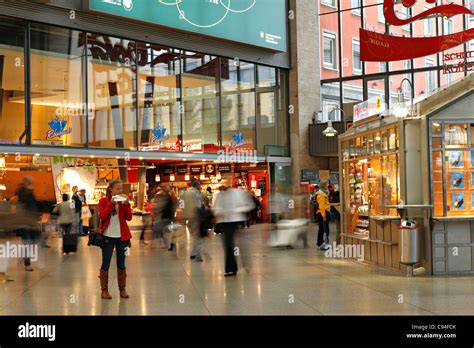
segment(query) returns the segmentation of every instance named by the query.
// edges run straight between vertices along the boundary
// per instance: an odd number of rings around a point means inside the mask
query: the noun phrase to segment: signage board
[[[378,115],[385,111],[385,104],[382,99],[382,97],[375,97],[361,103],[354,105],[353,123],[359,122],[368,118],[372,116]]]
[[[195,166],[190,166],[190,173],[193,174],[201,174],[202,172],[202,166],[198,165],[200,166],[193,165]]]
[[[319,171],[320,179],[320,180],[324,180],[326,181],[330,180],[331,176],[330,175],[330,171],[328,170],[321,170]]]
[[[218,164],[218,172],[223,173],[230,173],[231,171],[231,164]]]
[[[209,175],[211,175],[215,174],[215,166],[211,164],[207,164],[209,165],[205,165],[205,173]]]
[[[153,0],[89,0],[87,10],[113,15],[180,30],[192,32],[270,49],[277,51],[287,51],[287,19],[286,0]]]
[[[360,28],[360,37],[361,59],[363,61],[385,62],[392,61],[412,59],[430,55],[453,48],[474,39],[474,28],[446,35],[417,37],[396,36],[388,34],[384,34],[373,31]],[[392,26],[402,26],[409,25],[417,21],[422,21],[434,17],[446,17],[450,18],[455,16],[474,15],[474,14],[468,7],[453,3],[436,5],[426,9],[420,13],[414,13],[410,18],[403,18],[397,14],[402,12],[400,7],[395,6],[400,5],[408,9],[414,5],[415,1],[411,0],[402,0],[401,5],[399,0],[384,0],[383,9],[386,24]],[[429,3],[434,3],[434,0],[430,0]]]
[[[171,166],[166,166],[162,167],[162,174],[164,175],[168,175],[175,174],[175,167]]]
[[[177,169],[177,174],[180,175],[186,175],[188,172],[188,167],[186,166],[178,166]]]

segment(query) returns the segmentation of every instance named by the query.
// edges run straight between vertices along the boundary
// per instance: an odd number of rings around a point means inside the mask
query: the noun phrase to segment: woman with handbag
[[[126,272],[125,261],[126,251],[131,245],[130,241],[132,237],[127,221],[132,221],[132,211],[127,197],[123,196],[123,183],[119,180],[114,180],[109,183],[106,194],[99,202],[98,210],[100,221],[98,232],[104,237],[105,243],[102,249],[102,265],[100,271],[101,296],[104,300],[112,298],[108,290],[108,275],[114,248],[116,249],[118,284],[121,298],[130,298],[126,291]]]

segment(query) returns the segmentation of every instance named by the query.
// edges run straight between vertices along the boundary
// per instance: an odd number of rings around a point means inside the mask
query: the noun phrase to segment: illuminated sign
[[[447,35],[428,37],[408,37],[396,36],[374,32],[361,28],[360,33],[361,61],[376,61],[374,62],[404,60],[427,56],[433,54],[458,46],[474,38],[474,28],[469,29],[464,31]],[[395,6],[395,0],[384,0],[383,8],[386,24],[396,26],[401,26],[408,25],[418,20],[423,20],[429,17],[437,16],[441,15],[449,18],[458,15],[474,15],[469,9],[463,6],[454,4],[445,4],[433,7],[411,18],[401,19],[396,15]],[[409,8],[415,4],[417,0],[402,0],[401,2],[404,7]],[[434,0],[427,0],[428,3],[434,3]]]
[[[355,105],[354,110],[353,122],[359,122],[372,116],[378,115],[385,111],[385,103],[382,102],[382,97],[376,97]]]

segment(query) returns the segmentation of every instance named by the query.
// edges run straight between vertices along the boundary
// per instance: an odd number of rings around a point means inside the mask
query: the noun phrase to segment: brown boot
[[[112,299],[112,298],[108,290],[108,271],[100,270],[100,276],[101,291],[101,295],[102,299]]]
[[[120,292],[120,297],[123,298],[129,298],[129,296],[126,291],[126,270],[124,269],[118,269],[117,272],[118,280],[118,284]]]

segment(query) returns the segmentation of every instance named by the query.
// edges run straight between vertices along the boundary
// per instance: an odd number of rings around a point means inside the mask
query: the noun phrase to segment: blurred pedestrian
[[[79,235],[82,235],[83,231],[82,226],[82,201],[79,193],[78,186],[73,186],[72,191],[73,192],[72,199],[74,204],[72,205],[75,207],[75,211],[76,215],[75,214],[74,232]]]
[[[192,252],[190,258],[200,261],[200,255],[198,254],[200,246],[200,221],[199,210],[203,204],[202,199],[202,195],[200,191],[200,184],[198,180],[194,180],[189,183],[188,188],[183,197],[184,201],[184,217],[187,221],[187,225],[191,234],[193,241]]]
[[[336,243],[340,245],[341,235],[341,218],[339,210],[340,208],[340,194],[339,190],[335,190],[334,186],[331,185],[331,187],[329,190],[329,200],[330,204],[336,204],[339,206],[331,206],[331,220],[335,222],[336,228]]]
[[[147,195],[147,201],[145,204],[145,212],[143,215],[143,223],[142,230],[140,236],[140,242],[144,244],[144,245],[148,245],[145,241],[145,233],[148,229],[152,230],[153,228],[152,207],[153,207],[152,203],[154,199],[157,192],[157,188],[155,187],[150,190],[149,191]]]
[[[16,193],[18,204],[16,211],[18,219],[21,221],[20,224],[21,228],[19,230],[23,244],[26,245],[33,246],[37,244],[39,240],[41,232],[38,227],[38,222],[41,215],[38,202],[34,194],[33,178],[30,176],[23,177],[23,179]],[[26,271],[33,271],[30,258],[25,256],[23,260]],[[33,248],[29,247],[30,251]]]
[[[64,235],[68,235],[71,233],[72,229],[75,219],[75,210],[74,206],[70,202],[68,194],[62,194],[62,202],[56,206],[53,210],[53,214],[55,214],[59,217],[57,219],[57,223],[61,228]]]
[[[158,194],[155,196],[153,206],[154,217],[153,224],[153,229],[156,237],[162,238],[163,242],[165,248],[171,251],[175,248],[169,244],[167,237],[169,230],[168,228],[172,221],[174,217],[175,211],[175,207],[172,200],[170,193],[171,189],[170,185],[164,185]]]
[[[105,197],[100,200],[98,209],[100,221],[98,232],[104,236],[106,241],[105,245],[102,249],[102,264],[100,270],[101,298],[106,299],[112,298],[108,290],[108,278],[110,265],[114,249],[114,247],[116,251],[117,273],[119,290],[121,298],[130,298],[126,291],[126,268],[125,261],[127,248],[131,247],[131,241],[132,236],[127,221],[132,221],[132,211],[127,197],[123,195],[123,183],[119,180],[113,180],[108,185]]]
[[[242,190],[229,188],[225,188],[217,195],[214,206],[212,210],[216,219],[216,223],[221,225],[224,239],[225,265],[225,276],[235,276],[238,271],[238,267],[234,249],[234,238],[239,226],[246,221],[247,213],[253,209],[254,205],[248,194]]]

